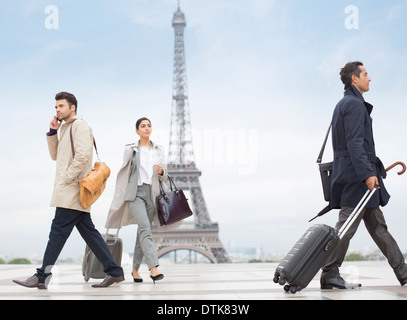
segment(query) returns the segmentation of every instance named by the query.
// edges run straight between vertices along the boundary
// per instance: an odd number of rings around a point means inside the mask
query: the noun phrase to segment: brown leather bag
[[[107,180],[110,175],[110,169],[105,163],[99,162],[95,162],[93,169],[82,179],[79,181],[80,193],[80,197],[79,199],[82,207],[87,208],[90,206],[98,199],[105,189]]]
[[[104,163],[100,161],[95,141],[94,138],[93,142],[99,162],[95,162],[94,166],[90,172],[82,179],[79,182],[80,193],[79,198],[82,207],[86,209],[92,205],[101,195],[105,189],[107,180],[110,175],[110,168]],[[75,154],[72,136],[72,126],[71,129],[70,134],[73,157],[75,156]]]

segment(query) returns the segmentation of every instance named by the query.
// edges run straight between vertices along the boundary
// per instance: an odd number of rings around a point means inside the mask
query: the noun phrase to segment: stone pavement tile
[[[0,265],[0,300],[150,300],[154,301],[163,300],[170,301],[179,300],[215,300],[219,301],[282,300],[292,301],[299,300],[407,300],[407,287],[401,287],[386,261],[368,261],[351,263],[346,262],[341,269],[342,275],[347,281],[358,282],[362,283],[362,287],[350,290],[319,290],[319,274],[312,280],[308,287],[295,294],[285,293],[282,287],[272,281],[277,263],[235,264],[164,264],[160,267],[160,271],[165,274],[165,278],[154,285],[144,264],[139,272],[144,279],[144,283],[134,283],[130,275],[131,265],[124,265],[126,281],[107,288],[91,288],[92,283],[98,283],[102,279],[91,279],[87,282],[84,281],[80,265],[58,265],[54,267],[52,280],[47,290],[42,290],[26,288],[13,283],[11,279],[25,279],[34,274],[36,265]]]

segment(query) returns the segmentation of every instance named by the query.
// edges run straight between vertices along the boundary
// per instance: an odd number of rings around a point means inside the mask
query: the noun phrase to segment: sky
[[[334,108],[343,95],[343,86],[339,78],[339,70],[349,61],[362,60],[373,82],[364,98],[375,106],[372,114],[377,154],[386,166],[396,161],[407,161],[406,138],[406,58],[407,1],[351,0],[326,1],[318,0],[180,0],[180,7],[186,16],[185,44],[190,114],[196,165],[202,172],[200,181],[211,220],[219,223],[219,237],[226,248],[256,247],[268,252],[287,252],[310,225],[308,221],[325,206],[316,160]],[[92,218],[98,230],[102,233],[113,194],[116,176],[121,165],[125,144],[137,141],[134,124],[142,116],[150,117],[153,127],[152,140],[168,148],[171,115],[174,37],[171,21],[177,6],[177,0],[21,0],[0,2],[0,87],[2,110],[0,173],[0,257],[42,257],[55,210],[49,206],[55,173],[55,163],[49,157],[45,135],[55,112],[55,93],[62,91],[73,92],[78,100],[78,112],[93,128],[101,160],[109,165],[112,172],[103,195],[92,207]],[[398,176],[395,169],[384,182],[392,197],[389,204],[383,209],[389,229],[402,250],[407,250],[405,187],[407,175]],[[86,246],[75,229],[60,257],[82,257]],[[350,246],[353,251],[376,247],[362,223]],[[128,226],[120,231],[125,251],[131,253],[134,247],[136,226]],[[335,210],[313,222],[335,225],[339,211]],[[322,161],[332,161],[332,150],[329,142]]]

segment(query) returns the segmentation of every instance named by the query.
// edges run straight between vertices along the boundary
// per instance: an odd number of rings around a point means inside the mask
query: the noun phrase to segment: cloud
[[[391,21],[397,20],[401,19],[407,15],[407,4],[405,3],[401,3],[391,8],[388,10],[387,19]]]

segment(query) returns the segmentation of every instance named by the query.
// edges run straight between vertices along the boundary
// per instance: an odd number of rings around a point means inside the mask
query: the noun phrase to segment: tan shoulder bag
[[[80,192],[79,199],[82,206],[85,209],[89,207],[98,199],[105,189],[107,180],[110,175],[110,168],[104,163],[100,161],[96,145],[95,139],[93,139],[93,143],[96,151],[97,157],[99,161],[95,163],[92,169],[84,178],[79,181]],[[75,156],[74,146],[72,136],[72,126],[70,132],[71,145],[72,149],[73,157]]]

